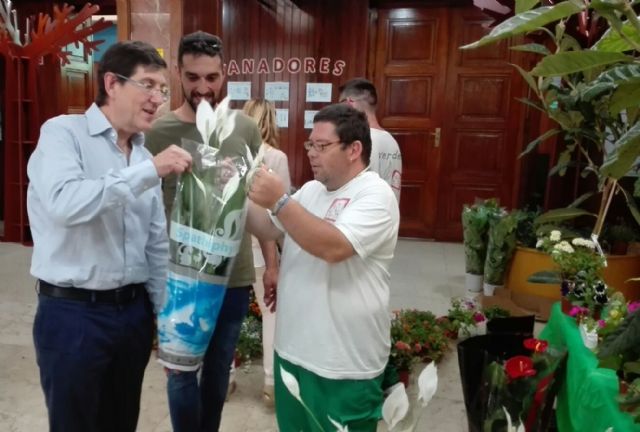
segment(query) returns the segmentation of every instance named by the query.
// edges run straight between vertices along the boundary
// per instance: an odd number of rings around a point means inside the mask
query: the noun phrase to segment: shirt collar
[[[107,118],[97,105],[95,102],[87,110],[85,114],[87,121],[90,136],[101,135],[108,131],[116,132]],[[144,134],[140,132],[133,134],[130,140],[133,145],[142,145],[144,142]]]

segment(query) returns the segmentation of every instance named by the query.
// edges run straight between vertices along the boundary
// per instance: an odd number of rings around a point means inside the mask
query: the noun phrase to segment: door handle
[[[441,128],[439,127],[435,129],[435,132],[432,132],[428,134],[432,136],[434,137],[434,147],[437,148],[440,146],[441,134]]]

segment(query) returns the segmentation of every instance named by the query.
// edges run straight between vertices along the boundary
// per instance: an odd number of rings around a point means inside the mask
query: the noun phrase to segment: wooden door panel
[[[433,237],[436,217],[440,151],[433,140],[433,132],[442,126],[442,108],[444,95],[448,33],[448,8],[401,9],[383,9],[379,11],[376,33],[377,38],[374,77],[379,96],[378,107],[378,117],[382,126],[394,135],[400,146],[403,162],[403,172],[400,208],[401,218],[400,235],[427,238]]]
[[[403,177],[401,191],[400,212],[402,216],[403,236],[416,237],[425,237],[433,235],[425,227],[432,226],[435,221],[435,212],[427,211],[435,200],[433,185],[437,183],[437,174],[428,168],[435,162],[429,159],[434,156],[431,148],[433,144],[433,138],[429,132],[412,130],[393,130],[392,134],[399,144],[403,162]]]
[[[517,62],[517,53],[507,49],[507,42],[477,50],[463,51],[457,47],[476,41],[488,31],[482,25],[491,20],[474,8],[466,8],[452,14],[446,90],[452,97],[447,99],[444,109],[449,114],[444,121],[442,159],[442,175],[439,182],[438,209],[436,238],[446,240],[458,240],[462,239],[461,214],[464,204],[472,204],[479,199],[494,197],[504,205],[511,207],[515,190],[514,177],[519,134],[519,124],[522,106],[513,96],[521,92],[522,81],[511,64]]]

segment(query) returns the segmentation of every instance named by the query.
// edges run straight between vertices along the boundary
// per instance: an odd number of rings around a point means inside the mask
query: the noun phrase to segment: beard
[[[187,102],[191,107],[194,113],[197,112],[197,107],[201,100],[207,101],[213,109],[217,105],[218,99],[214,92],[210,92],[203,94],[193,91],[188,95],[187,94],[183,85],[183,89],[182,87],[184,97]]]

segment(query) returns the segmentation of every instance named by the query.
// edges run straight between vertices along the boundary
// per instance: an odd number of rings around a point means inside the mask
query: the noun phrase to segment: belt
[[[70,287],[60,287],[49,283],[43,280],[39,280],[39,287],[38,292],[43,295],[50,297],[89,302],[96,303],[125,304],[144,294],[145,287],[143,283],[131,284],[114,289],[104,290],[98,290]]]

